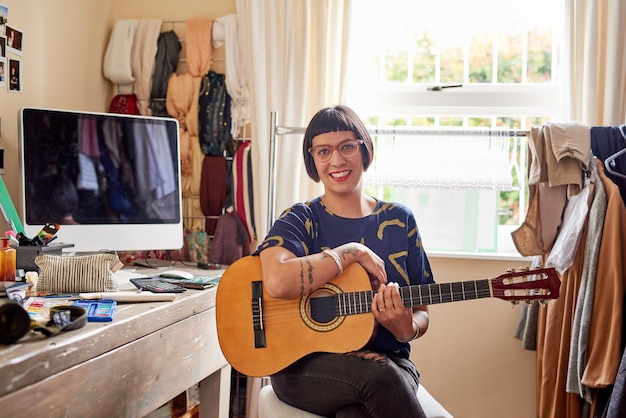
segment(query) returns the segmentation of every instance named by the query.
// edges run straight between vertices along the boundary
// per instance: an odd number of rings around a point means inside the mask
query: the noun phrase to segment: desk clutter
[[[203,275],[194,274],[186,270],[160,270],[155,268],[145,268],[138,272],[133,269],[122,269],[123,264],[113,251],[85,255],[62,255],[40,254],[35,257],[36,270],[18,274],[18,279],[23,276],[24,280],[0,281],[0,344],[13,344],[26,337],[29,332],[49,337],[63,332],[81,328],[88,322],[112,322],[119,303],[158,302],[173,302],[177,295],[190,289],[201,290],[215,287],[221,279],[221,272]],[[13,272],[17,271],[13,264]]]

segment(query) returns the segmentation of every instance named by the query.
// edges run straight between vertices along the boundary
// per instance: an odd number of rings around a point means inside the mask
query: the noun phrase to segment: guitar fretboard
[[[406,307],[411,307],[476,299],[492,297],[493,296],[489,278],[481,280],[438,284],[419,285],[409,286],[400,288],[400,292],[403,302]],[[371,305],[375,292],[371,291],[365,291],[344,293],[332,296],[336,299],[337,314],[341,316],[371,312]]]

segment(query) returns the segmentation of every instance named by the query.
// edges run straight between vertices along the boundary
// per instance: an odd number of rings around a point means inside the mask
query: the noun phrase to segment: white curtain
[[[345,39],[344,31],[349,0],[313,0],[303,1],[281,0],[236,0],[242,53],[248,73],[252,114],[251,132],[252,136],[252,162],[255,175],[253,180],[256,230],[260,241],[268,231],[269,162],[270,158],[269,118],[272,111],[278,112],[278,124],[282,126],[304,127],[316,111],[323,107],[338,104],[342,93],[341,88]],[[274,219],[284,209],[296,202],[311,198],[321,193],[321,187],[309,179],[303,165],[302,150],[302,135],[283,135],[277,139],[277,179],[275,187],[275,208],[278,213],[272,214]]]
[[[270,112],[278,111],[278,125],[303,128],[316,111],[323,107],[340,103],[345,39],[344,30],[349,0],[311,0],[303,1],[281,0],[237,0],[236,5],[242,58],[246,64],[250,92],[251,108],[252,163],[255,174],[253,180],[255,221],[258,240],[262,240],[269,229],[268,214],[270,143]],[[284,135],[277,138],[277,180],[275,186],[275,208],[278,213],[272,214],[273,220],[284,209],[294,203],[314,197],[322,192],[321,187],[308,178],[303,164],[302,149],[302,135]],[[248,379],[246,414],[247,418],[256,418],[258,414],[258,392],[267,379]]]
[[[622,0],[566,0],[566,35],[564,52],[565,86],[565,102],[563,119],[581,122],[593,126],[616,126],[626,122],[626,2]]]

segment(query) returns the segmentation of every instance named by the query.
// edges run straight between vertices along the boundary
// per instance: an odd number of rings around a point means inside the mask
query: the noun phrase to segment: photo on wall
[[[8,78],[8,92],[22,92],[22,64],[21,60],[15,59],[8,59],[8,75],[4,78]]]
[[[6,72],[7,74],[6,67],[7,69],[6,63],[6,59],[4,58],[0,58],[0,87],[4,87],[6,83]]]
[[[0,36],[0,58],[6,58],[6,50],[7,48],[6,37],[2,36]]]
[[[2,4],[0,4],[0,35],[4,35],[6,30],[6,24],[8,21],[8,7]]]
[[[23,37],[23,33],[17,29],[7,25],[6,28],[6,40],[7,48],[8,52],[18,55],[22,56]]]

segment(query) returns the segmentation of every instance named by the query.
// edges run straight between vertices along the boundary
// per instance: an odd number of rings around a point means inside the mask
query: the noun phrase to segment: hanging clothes
[[[529,210],[521,227],[512,233],[513,242],[521,255],[527,256],[544,255],[550,251],[555,240],[565,208],[567,197],[578,194],[584,185],[585,174],[589,169],[591,154],[589,143],[589,127],[576,123],[546,123],[539,127],[531,127],[528,145],[530,162],[528,169],[529,197]]]
[[[226,158],[217,156],[205,156],[203,162],[200,189],[200,202],[203,214],[208,217],[205,222],[205,231],[210,235],[214,235],[217,224],[217,217],[222,214],[227,194],[227,174],[228,170]]]
[[[592,203],[589,212],[585,242],[581,242],[585,250],[583,266],[572,326],[572,337],[570,343],[566,389],[568,393],[574,393],[585,399],[588,403],[592,402],[591,389],[582,384],[582,377],[587,365],[587,358],[589,342],[589,334],[594,303],[598,261],[607,207],[607,196],[595,163],[592,167],[590,180],[594,190]]]
[[[149,106],[153,116],[165,117],[169,115],[167,111],[165,101],[168,83],[170,77],[175,72],[179,62],[179,55],[181,48],[178,36],[173,30],[159,34],[157,45],[157,52],[155,58]],[[176,118],[176,115],[171,116]]]
[[[200,90],[198,119],[199,139],[203,154],[214,156],[225,156],[227,151],[228,143],[231,137],[230,132],[230,97],[226,90],[224,74],[220,74],[210,70],[202,79]]]
[[[249,248],[245,242],[247,237],[245,229],[236,216],[232,213],[225,213],[219,217],[215,234],[209,253],[209,261],[213,263],[226,264],[231,264],[238,259],[246,255],[250,255]]]
[[[194,77],[199,77],[207,73],[211,67],[212,63],[212,50],[211,46],[212,38],[212,24],[213,20],[210,18],[189,18],[186,22],[186,63],[187,71]]]
[[[126,114],[133,115],[140,115],[140,111],[137,104],[137,99],[134,93],[129,94],[119,94],[114,97],[111,102],[109,108],[110,113]]]
[[[626,124],[619,127],[591,127],[591,148],[594,156],[604,162],[613,155],[626,148]],[[605,174],[619,187],[620,193],[624,202],[626,202],[626,178],[612,174],[605,170]],[[626,175],[626,154],[622,157],[615,159],[612,167],[613,171]]]
[[[180,157],[181,161],[181,173],[184,177],[190,175],[192,171],[192,152],[186,117],[191,107],[193,98],[193,82],[192,77],[188,74],[179,74],[173,73],[168,82],[166,97],[166,105],[167,113],[172,117],[177,119],[179,124]]]
[[[151,85],[156,53],[157,53],[157,42],[161,29],[162,21],[158,19],[141,19],[138,23],[131,55],[131,65],[135,79],[134,84],[134,92],[137,97],[138,105],[140,111],[142,115],[150,115],[149,102],[151,90]]]
[[[539,418],[579,418],[583,412],[586,416],[602,406],[598,404],[602,392],[614,384],[622,353],[622,328],[624,286],[626,282],[626,245],[626,211],[617,187],[604,173],[603,163],[596,160],[599,175],[607,197],[607,205],[601,233],[602,240],[597,255],[596,278],[593,294],[592,310],[589,321],[585,363],[579,384],[590,389],[589,395],[591,402],[586,401],[577,393],[567,392],[568,368],[574,368],[577,374],[581,371],[580,364],[570,364],[570,354],[572,339],[575,335],[572,326],[577,315],[576,310],[584,308],[578,304],[582,280],[589,258],[589,249],[584,245],[578,245],[572,266],[561,277],[561,290],[559,298],[550,302],[539,311],[537,339],[537,385]],[[585,244],[590,231],[588,222],[580,242]]]
[[[202,170],[204,155],[201,150],[198,135],[198,108],[199,94],[201,77],[193,77],[193,96],[192,103],[186,118],[192,153],[192,171],[191,175],[182,177],[182,183],[183,189],[188,195],[187,213],[188,217],[186,223],[192,231],[204,231],[205,225],[204,217],[200,203],[200,197]]]
[[[255,229],[253,193],[252,188],[252,164],[250,155],[251,147],[251,141],[245,140],[237,150],[233,159],[231,174],[231,178],[234,211],[237,215],[244,226],[245,226],[248,238],[248,243],[252,242],[256,235]]]
[[[123,19],[117,21],[114,25],[107,47],[103,61],[103,73],[105,78],[118,85],[127,85],[131,86],[135,80],[132,72],[131,63],[131,53],[134,42],[134,38],[138,22],[136,19]]]
[[[241,55],[238,32],[238,23],[236,14],[232,14],[216,19],[213,23],[213,47],[218,48],[225,45],[225,58],[226,88],[228,93],[231,98],[230,106],[231,124],[231,135],[234,137],[240,137],[240,132],[251,120],[250,114],[251,112],[250,107],[249,92],[246,73],[246,69]],[[221,36],[216,36],[217,32]]]

